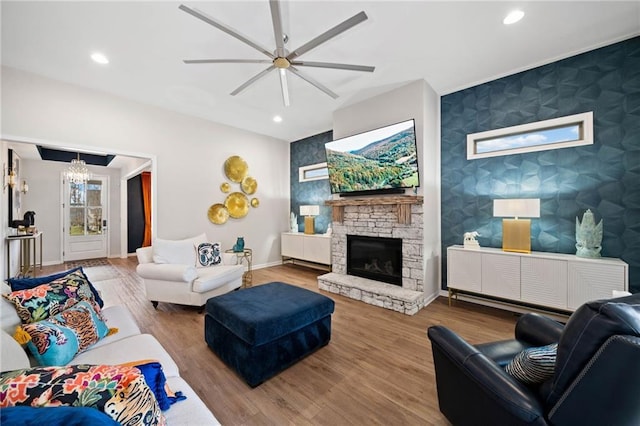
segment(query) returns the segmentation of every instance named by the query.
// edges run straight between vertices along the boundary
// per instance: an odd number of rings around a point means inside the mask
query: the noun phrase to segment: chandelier
[[[81,154],[77,153],[77,159],[72,159],[69,168],[65,172],[65,176],[67,180],[71,183],[76,184],[82,184],[91,178],[91,174],[89,170],[86,165],[85,161],[80,159],[80,155]]]

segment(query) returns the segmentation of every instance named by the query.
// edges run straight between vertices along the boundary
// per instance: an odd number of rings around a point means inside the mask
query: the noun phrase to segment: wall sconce
[[[6,192],[6,188],[9,187],[13,189],[16,183],[16,174],[14,170],[13,169],[9,170],[8,169],[6,165],[4,165],[3,176],[3,192]]]
[[[305,227],[304,234],[315,234],[314,227],[314,216],[319,215],[319,205],[300,205],[300,215],[305,217]]]
[[[512,217],[515,219],[503,219],[503,251],[507,251],[525,253],[531,253],[531,237],[530,235],[531,219],[520,219],[521,217],[532,218],[536,218],[540,217],[540,199],[495,199],[493,206],[493,217]]]
[[[24,194],[26,194],[29,190],[29,185],[25,182],[27,181],[23,180],[21,185],[20,188],[20,192]]]

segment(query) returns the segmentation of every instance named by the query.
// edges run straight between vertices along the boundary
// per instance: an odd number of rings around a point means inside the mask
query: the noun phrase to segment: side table
[[[10,278],[11,258],[11,245],[12,241],[20,241],[19,269],[17,277],[37,277],[37,272],[36,268],[38,265],[41,270],[42,268],[42,232],[31,234],[6,236],[7,248],[7,278]],[[39,240],[39,263],[36,255],[36,247],[38,238]]]
[[[230,253],[236,255],[237,260],[242,264],[243,260],[246,260],[247,264],[247,271],[243,275],[243,282],[242,287],[244,288],[252,286],[252,249],[246,248],[241,252],[236,252],[232,249],[225,250],[225,253]]]

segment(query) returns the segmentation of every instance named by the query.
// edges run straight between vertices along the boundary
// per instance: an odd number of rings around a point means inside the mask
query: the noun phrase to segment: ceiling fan
[[[283,101],[285,106],[290,106],[286,71],[288,70],[333,98],[338,99],[338,95],[322,84],[298,69],[298,67],[315,67],[369,72],[373,72],[375,67],[369,66],[335,63],[302,61],[296,58],[360,23],[368,19],[367,15],[362,11],[316,37],[305,44],[290,52],[285,49],[284,45],[288,38],[283,32],[279,0],[269,0],[276,46],[273,53],[266,48],[244,36],[237,31],[196,9],[181,4],[178,8],[201,20],[236,38],[267,56],[269,60],[237,59],[198,59],[184,60],[184,64],[237,63],[257,63],[272,64],[231,92],[231,95],[235,96],[276,68],[279,72]]]

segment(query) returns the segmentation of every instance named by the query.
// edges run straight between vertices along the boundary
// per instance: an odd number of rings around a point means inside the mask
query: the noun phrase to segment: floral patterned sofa
[[[64,424],[66,416],[80,422],[72,424],[116,424],[125,422],[129,424],[214,425],[219,423],[188,383],[182,379],[177,364],[153,336],[141,333],[132,315],[124,306],[101,300],[100,282],[91,282],[81,268],[45,282],[49,277],[41,277],[30,283],[34,288],[12,292],[8,285],[3,283],[0,304],[0,412],[2,425],[23,424],[28,419],[48,419],[45,424]],[[28,407],[54,407],[60,405],[79,405],[92,408],[33,408]],[[13,336],[25,343],[31,355]],[[57,417],[58,423],[52,421]]]

